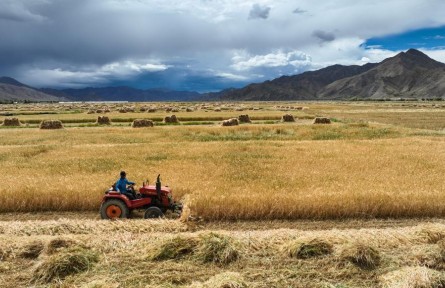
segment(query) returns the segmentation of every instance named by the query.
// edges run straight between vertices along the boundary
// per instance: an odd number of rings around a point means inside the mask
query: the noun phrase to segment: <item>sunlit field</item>
[[[157,125],[151,128],[133,128],[114,124],[104,127],[82,127],[79,123],[61,130],[44,131],[33,127],[0,129],[0,171],[3,179],[0,188],[0,212],[61,211],[97,211],[104,191],[117,179],[120,170],[126,170],[129,179],[140,184],[147,179],[153,184],[156,174],[161,174],[163,182],[171,187],[176,198],[188,206],[191,216],[207,220],[296,219],[306,218],[319,219],[343,218],[445,216],[445,185],[443,181],[445,157],[444,120],[444,111],[430,104],[408,107],[401,103],[301,103],[283,104],[279,103],[253,104],[257,110],[251,110],[243,103],[228,104],[219,103],[205,112],[201,109],[191,112],[176,113],[180,121],[179,125]],[[28,106],[19,107],[8,108],[21,120],[65,119],[95,119],[97,115],[85,113],[64,114],[50,105],[44,108],[57,114],[19,115],[33,110]],[[221,127],[219,119],[236,117],[241,114],[250,114],[254,122],[233,127]],[[127,113],[112,112],[109,117],[145,118],[153,119],[150,113],[135,112],[129,117]],[[313,125],[311,119],[317,116],[329,116],[334,123],[329,125]],[[280,123],[279,118],[286,113],[292,114],[298,119],[293,123]],[[232,107],[224,112],[211,111],[215,107]],[[158,111],[157,118],[172,114]],[[188,125],[184,125],[181,115],[187,115]],[[305,107],[305,110],[294,110],[290,107]],[[419,122],[426,122],[420,129],[416,129]],[[399,114],[410,115],[404,120]],[[243,112],[235,110],[245,105]],[[212,123],[200,123],[207,120]]]

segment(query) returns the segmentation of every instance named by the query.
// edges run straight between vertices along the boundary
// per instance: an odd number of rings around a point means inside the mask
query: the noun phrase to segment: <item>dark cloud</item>
[[[307,12],[307,11],[300,8],[295,8],[297,9],[293,10],[293,13],[296,14],[303,14]]]
[[[334,34],[333,33],[320,30],[316,30],[311,34],[315,37],[319,39],[324,42],[331,42],[335,40],[336,38]]]
[[[249,13],[249,18],[247,19],[266,19],[270,16],[269,15],[271,8],[266,6],[261,6],[258,4],[254,4],[251,9]]]

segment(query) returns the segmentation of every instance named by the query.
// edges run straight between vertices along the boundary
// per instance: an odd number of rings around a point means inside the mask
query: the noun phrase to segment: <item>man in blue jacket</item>
[[[127,180],[126,177],[126,173],[125,171],[121,171],[120,174],[120,178],[116,183],[115,185],[116,191],[120,192],[120,193],[125,195],[131,200],[135,199],[135,196],[132,191],[127,190],[127,185],[133,185],[136,183]]]

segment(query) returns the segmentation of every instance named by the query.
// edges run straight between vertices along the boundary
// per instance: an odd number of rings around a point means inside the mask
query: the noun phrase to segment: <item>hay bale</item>
[[[146,107],[140,107],[139,110],[140,112],[144,112],[147,111],[148,108]]]
[[[220,112],[223,110],[220,108],[216,108],[215,107],[214,112]]]
[[[96,112],[97,113],[99,114],[104,113],[104,110],[100,109],[97,109]]]
[[[331,120],[329,118],[323,117],[316,117],[314,120],[313,124],[331,124]]]
[[[232,238],[228,236],[224,235],[218,234],[212,232],[200,236],[200,243],[197,249],[196,255],[199,260],[204,263],[212,262],[221,265],[225,265],[237,260],[241,256]]]
[[[133,129],[134,128],[147,127],[153,127],[154,125],[153,121],[148,119],[135,119],[132,124]]]
[[[281,121],[284,122],[295,122],[295,119],[293,115],[289,114],[286,114],[282,116]]]
[[[61,250],[69,248],[75,245],[77,243],[76,242],[70,239],[59,238],[55,238],[49,242],[47,246],[46,253],[50,255],[60,251]]]
[[[155,113],[156,111],[156,109],[154,108],[150,108],[146,111],[149,113]]]
[[[68,276],[89,270],[99,259],[97,254],[90,250],[82,248],[76,249],[69,249],[50,256],[43,261],[34,271],[33,279],[35,282],[48,283],[54,280],[62,280]]]
[[[287,251],[288,256],[293,257],[300,259],[305,259],[323,256],[327,255],[332,254],[333,250],[333,245],[321,239],[313,239],[309,241],[297,241],[292,243],[288,246]]]
[[[376,268],[380,265],[381,259],[380,253],[376,248],[363,244],[354,244],[345,248],[341,253],[341,258],[346,260],[350,262],[361,269],[366,270],[372,270]]]
[[[192,112],[195,110],[193,108],[189,107],[187,107],[186,110],[186,112]]]
[[[41,253],[44,249],[44,245],[43,242],[39,241],[34,241],[28,244],[23,247],[19,254],[19,257],[29,259],[34,259],[38,258]]]
[[[239,122],[244,123],[251,123],[251,119],[250,119],[249,115],[245,114],[243,115],[239,115],[238,118]]]
[[[222,122],[222,126],[235,126],[239,125],[239,122],[237,118],[230,118],[232,119],[225,120]]]
[[[97,113],[93,110],[89,110],[88,112],[87,110],[87,114],[92,114]]]
[[[152,261],[156,260],[157,261],[165,260],[178,259],[182,258],[190,254],[194,251],[198,244],[197,239],[191,238],[186,238],[179,236],[165,241],[160,245],[155,246],[151,251],[150,249],[147,259]]]
[[[193,288],[247,288],[248,286],[241,274],[234,272],[225,272],[215,275],[203,283],[192,283],[190,287]]]
[[[63,127],[63,125],[61,121],[59,120],[43,120],[40,124],[39,128],[42,129],[62,129]]]
[[[163,122],[166,123],[179,123],[179,121],[175,115],[170,115],[172,116],[167,116],[165,117]]]
[[[5,126],[21,126],[21,123],[18,118],[5,118],[2,125]]]
[[[122,113],[127,113],[127,110],[125,108],[121,108],[117,110],[119,111],[117,112]]]
[[[96,124],[101,125],[111,125],[111,121],[108,116],[99,116],[97,119],[97,120]]]
[[[434,270],[424,267],[405,267],[385,274],[380,277],[381,287],[386,288],[439,288],[445,286],[445,278],[444,274]]]

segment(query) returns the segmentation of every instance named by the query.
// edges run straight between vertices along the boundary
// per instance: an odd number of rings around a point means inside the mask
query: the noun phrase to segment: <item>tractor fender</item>
[[[124,195],[118,192],[111,192],[104,196],[103,201],[104,202],[110,199],[117,199],[123,202],[124,202],[127,207],[131,207],[132,205],[129,199]]]

